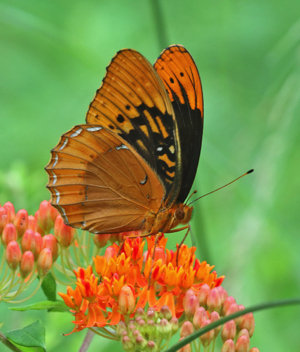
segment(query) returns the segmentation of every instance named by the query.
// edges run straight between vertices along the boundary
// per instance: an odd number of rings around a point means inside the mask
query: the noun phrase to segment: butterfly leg
[[[181,247],[185,240],[187,236],[190,231],[191,228],[190,225],[188,225],[185,227],[180,229],[186,229],[187,227],[187,231],[183,239],[179,245],[178,246],[177,254],[176,259],[176,264],[178,267],[179,256],[179,252]]]

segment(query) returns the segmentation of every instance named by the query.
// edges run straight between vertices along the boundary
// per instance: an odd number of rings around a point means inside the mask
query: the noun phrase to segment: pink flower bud
[[[199,309],[199,301],[194,292],[192,289],[189,289],[186,293],[184,298],[183,301],[183,305],[185,313],[188,319],[190,319],[195,313],[197,309],[198,307]]]
[[[8,222],[8,218],[7,211],[4,207],[0,207],[0,237],[2,233],[4,228]]]
[[[203,285],[202,285],[199,291],[197,296],[198,296],[200,306],[206,308],[207,304],[207,300],[209,292],[211,291],[210,287],[206,284],[205,284]]]
[[[223,342],[224,342],[229,339],[235,340],[236,330],[236,324],[234,320],[229,320],[231,321],[226,322],[223,327],[221,335]]]
[[[135,308],[135,300],[133,291],[130,286],[126,285],[124,285],[121,289],[121,290],[118,301],[119,305],[119,309],[123,315],[125,315],[133,313]]]
[[[50,249],[48,248],[44,248],[40,253],[38,257],[37,264],[37,268],[38,272],[41,277],[45,277],[51,268],[52,266],[52,253]]]
[[[4,227],[1,240],[4,247],[6,247],[9,243],[11,241],[16,241],[17,239],[17,232],[15,226],[11,223],[9,223]]]
[[[144,350],[147,345],[147,340],[143,337],[140,335],[136,337],[135,342],[136,348],[139,350]]]
[[[260,352],[258,348],[254,347],[250,349],[249,352]]]
[[[105,247],[111,236],[110,234],[95,234],[93,237],[93,241],[97,248],[101,248]]]
[[[49,200],[49,213],[52,223],[53,224],[54,224],[56,219],[59,214],[58,210],[53,206],[51,204]]]
[[[242,329],[247,329],[251,338],[252,334],[253,336],[255,324],[253,313],[248,313],[244,315],[243,315],[241,320],[239,324],[239,328]]]
[[[192,323],[189,321],[185,321],[182,326],[180,332],[180,337],[184,337],[188,336],[194,332],[194,329]]]
[[[36,230],[39,234],[40,233],[41,236],[44,236],[45,234],[45,230],[40,226],[38,220],[39,216],[39,212],[38,210],[35,214],[36,226]]]
[[[125,335],[124,337],[123,335],[122,342],[122,346],[125,352],[126,351],[130,351],[134,350],[134,344],[129,337]]]
[[[158,350],[158,348],[155,342],[151,340],[150,341],[149,340],[145,349],[146,352],[157,352]]]
[[[58,256],[58,250],[57,239],[51,234],[48,235],[45,235],[42,239],[43,244],[42,246],[43,250],[44,248],[48,248],[51,250],[52,254],[53,263],[57,258]]]
[[[170,322],[172,329],[172,333],[174,334],[178,331],[179,327],[179,325],[178,318],[174,317],[172,317],[169,322]]]
[[[162,260],[162,265],[165,264],[166,264],[166,255],[165,251],[163,247],[156,247],[155,249],[154,260],[156,261],[160,259]]]
[[[238,338],[236,342],[236,352],[248,352],[249,346],[250,346],[250,342],[249,337],[248,337],[244,335]]]
[[[196,311],[193,318],[193,324],[195,328],[196,329],[200,329],[201,326],[204,321],[208,319],[206,310],[202,307],[199,307]]]
[[[220,312],[222,305],[222,300],[220,292],[217,288],[213,288],[209,293],[207,299],[207,305],[208,309],[210,312],[215,311]]]
[[[27,229],[24,234],[21,241],[21,246],[23,253],[26,251],[30,251],[34,254],[36,251],[36,238],[35,233],[33,230],[29,229]]]
[[[246,337],[250,338],[249,333],[247,329],[243,329],[238,333],[237,338],[239,338],[241,336],[248,336]]]
[[[36,241],[35,252],[33,252],[35,259],[36,261],[38,257],[38,256],[43,248],[43,244],[42,237],[40,234],[41,233],[35,232],[35,239]]]
[[[126,334],[127,332],[127,324],[126,326],[125,322],[121,321],[117,324],[116,334],[119,338],[125,330]]]
[[[236,303],[236,300],[231,296],[230,296],[226,298],[223,304],[222,311],[222,315],[226,315],[227,311],[229,307],[232,303]]]
[[[229,339],[225,341],[222,347],[221,352],[235,352],[235,345],[233,340],[231,339]]]
[[[15,217],[15,210],[13,204],[11,202],[7,202],[2,206],[7,210],[8,222],[13,222]]]
[[[191,352],[191,348],[190,344],[186,344],[186,345],[179,349],[177,352]],[[184,338],[180,338],[179,341],[180,341]]]
[[[25,279],[32,271],[34,267],[34,257],[32,252],[28,251],[27,251],[23,253],[20,264],[20,273],[22,277],[23,278]]]
[[[117,255],[118,250],[117,249],[115,246],[110,246],[106,248],[104,256],[106,258],[107,262],[109,262],[110,258],[115,257],[113,256]]]
[[[210,330],[204,334],[200,336],[201,341],[204,347],[207,347],[212,341],[214,337],[214,329]],[[205,320],[201,325],[200,329],[203,328],[208,325],[212,323],[211,322],[208,318],[208,320]]]
[[[165,306],[162,306],[159,312],[159,318],[162,319],[164,318],[168,320],[169,321],[172,317],[172,313],[170,309],[167,305],[163,305]]]
[[[17,269],[20,262],[22,256],[20,248],[17,242],[15,241],[10,241],[7,246],[6,249],[6,261],[10,269],[14,271]]]
[[[21,238],[25,232],[28,227],[28,214],[26,210],[24,209],[22,209],[17,212],[17,213],[14,220],[14,224],[16,228],[18,235],[19,238]]]
[[[225,315],[227,316],[232,314],[240,310],[239,309],[239,308],[237,304],[236,303],[232,303],[228,308],[226,311],[226,314]]]
[[[228,293],[227,292],[222,286],[219,286],[214,289],[218,290],[221,298],[221,301],[222,307],[225,301],[228,297]]]
[[[37,221],[39,226],[48,234],[53,226],[53,222],[51,218],[51,204],[47,201],[45,200],[41,202],[40,205],[38,212],[36,213],[37,217]]]
[[[220,319],[220,315],[216,312],[214,311],[210,314],[210,318],[211,322],[214,322]],[[214,329],[214,335],[216,338],[219,333],[222,327],[222,325],[220,325]]]
[[[73,243],[76,229],[69,226],[64,223],[62,217],[58,215],[55,222],[54,229],[54,234],[57,239],[62,246],[67,248]]]
[[[167,319],[163,318],[157,326],[157,331],[158,331],[160,336],[167,340],[172,336],[172,327],[170,323],[169,323]]]
[[[29,217],[28,215],[28,229],[32,229],[35,233],[37,230],[37,222],[34,216],[30,215]]]

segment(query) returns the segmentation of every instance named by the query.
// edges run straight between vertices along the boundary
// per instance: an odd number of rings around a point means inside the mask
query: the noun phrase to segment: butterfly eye
[[[176,219],[180,221],[184,219],[185,217],[185,213],[183,209],[183,208],[180,207],[176,209],[174,215]]]

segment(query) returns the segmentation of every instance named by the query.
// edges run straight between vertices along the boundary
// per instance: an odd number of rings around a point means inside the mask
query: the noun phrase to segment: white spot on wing
[[[159,152],[163,150],[163,147],[159,146],[158,148],[157,146],[157,151]]]
[[[101,130],[103,128],[100,126],[98,127],[92,127],[85,129],[88,131],[93,132]]]
[[[71,133],[71,137],[76,137],[81,133],[82,129],[83,128],[81,128],[77,129],[72,135]]]
[[[53,188],[55,192],[56,196],[56,204],[58,204],[60,200],[60,194],[57,189]]]
[[[142,185],[145,185],[147,181],[147,176],[146,174],[144,180],[140,181],[141,186]]]
[[[54,186],[57,181],[57,175],[51,170],[52,175],[53,177],[53,181],[52,186],[53,184]]]
[[[58,161],[58,155],[59,154],[55,153],[55,157],[54,160],[55,160],[52,167],[55,167]]]
[[[68,138],[66,138],[63,144],[59,149],[60,150],[61,150],[66,146],[68,142]]]
[[[59,206],[61,214],[61,215],[63,218],[65,223],[69,224],[69,222],[64,209],[60,206]]]
[[[119,146],[115,147],[116,150],[125,149],[130,149],[128,147],[123,144],[122,144]]]

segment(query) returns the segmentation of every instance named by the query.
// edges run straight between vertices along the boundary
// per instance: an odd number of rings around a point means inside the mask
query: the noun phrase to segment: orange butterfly
[[[45,169],[49,175],[48,188],[52,195],[52,205],[58,209],[66,224],[100,234],[126,232],[140,230],[142,235],[151,235],[168,232],[180,224],[186,225],[191,218],[193,208],[184,203],[192,185],[196,173],[201,147],[203,127],[203,100],[201,83],[197,68],[190,54],[183,46],[173,45],[164,50],[152,67],[148,60],[135,50],[125,49],[118,52],[107,68],[106,75],[89,108],[86,118],[86,124],[76,126],[62,136],[57,146],[51,151],[52,157]]]

